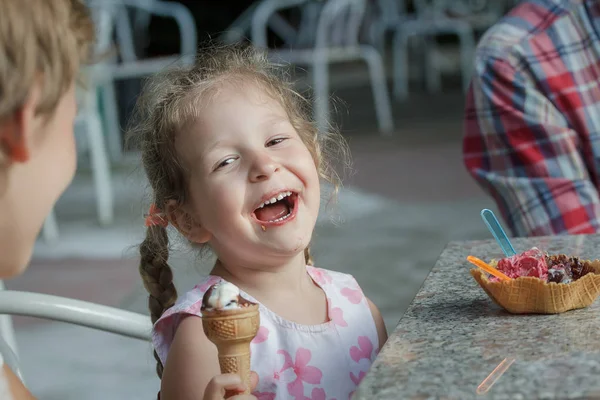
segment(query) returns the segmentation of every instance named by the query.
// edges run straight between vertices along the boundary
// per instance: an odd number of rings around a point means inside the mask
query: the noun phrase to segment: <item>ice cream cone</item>
[[[209,340],[215,344],[218,350],[218,355],[221,373],[232,373],[237,374],[241,377],[247,388],[244,394],[250,394],[250,373],[251,369],[250,358],[250,344],[256,335],[260,325],[259,306],[255,304],[248,304],[235,309],[219,310],[202,310],[203,329]]]
[[[582,261],[594,271],[570,283],[549,283],[534,277],[521,277],[507,281],[491,282],[481,270],[476,268],[470,270],[472,276],[494,302],[508,311],[515,314],[531,313],[546,314],[555,314],[575,309],[584,308],[592,304],[600,294],[600,261]]]

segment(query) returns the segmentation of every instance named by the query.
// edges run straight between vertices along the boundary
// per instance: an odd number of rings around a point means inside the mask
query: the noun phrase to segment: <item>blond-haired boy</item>
[[[87,59],[94,36],[93,24],[85,6],[79,0],[0,0],[0,210],[0,280],[21,273],[28,265],[36,238],[48,213],[73,178],[76,164],[73,124],[76,112],[74,87],[80,64]],[[20,400],[33,398],[9,368],[3,365],[0,355],[0,398]]]

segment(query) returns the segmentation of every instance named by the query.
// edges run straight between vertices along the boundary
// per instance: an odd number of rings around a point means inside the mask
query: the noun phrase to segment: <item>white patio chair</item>
[[[95,46],[95,54],[102,55],[109,53],[114,49],[112,36],[116,36],[116,54],[87,68],[88,82],[86,91],[81,94],[84,100],[80,106],[76,124],[85,129],[96,191],[98,222],[103,226],[111,224],[114,218],[112,189],[109,158],[119,160],[122,155],[122,141],[117,102],[114,85],[117,80],[142,77],[155,73],[166,67],[178,64],[192,65],[197,51],[197,32],[193,17],[187,8],[179,3],[154,0],[87,0],[96,26],[97,40]],[[181,50],[179,55],[139,60],[136,54],[133,29],[127,11],[128,9],[141,10],[143,14],[155,15],[174,19],[179,25]],[[47,242],[57,240],[59,236],[58,222],[53,210],[43,225],[42,236]],[[100,94],[101,105],[97,102]]]
[[[89,154],[96,195],[96,205],[98,220],[101,226],[106,226],[112,223],[114,219],[114,203],[110,164],[107,152],[97,100],[96,92],[91,89],[78,91],[79,104],[78,113],[75,119],[75,131],[84,130],[86,137],[87,150]],[[59,236],[58,223],[53,209],[45,222],[42,231],[42,237],[49,242],[57,240]],[[90,79],[87,83],[91,87],[95,87],[93,70],[93,65],[88,72]]]
[[[397,26],[395,31],[393,47],[394,55],[394,94],[396,98],[405,99],[408,94],[407,67],[407,50],[408,42],[411,37],[424,37],[423,46],[426,55],[425,68],[427,88],[430,93],[441,91],[441,63],[442,57],[436,48],[435,37],[441,35],[454,35],[458,38],[460,55],[461,74],[463,90],[467,90],[470,82],[473,58],[476,44],[475,31],[483,31],[499,20],[510,4],[510,0],[412,0],[416,11],[415,15]],[[395,0],[379,0],[384,2]]]
[[[84,301],[44,294],[6,290],[0,290],[0,351],[7,364],[24,383],[24,377],[20,368],[18,354],[14,338],[15,334],[11,321],[11,315],[16,315],[34,317],[69,323],[150,342],[152,325],[149,316]]]
[[[107,139],[111,158],[118,160],[122,154],[122,142],[118,108],[114,85],[116,81],[125,79],[138,78],[153,74],[173,64],[193,64],[197,49],[197,30],[193,16],[185,6],[177,2],[171,2],[155,0],[86,0],[92,11],[92,15],[97,26],[97,44],[96,53],[103,54],[116,51],[113,57],[96,65],[95,74],[102,101]],[[135,51],[134,32],[128,13],[128,9],[140,11],[147,19],[149,15],[173,19],[178,25],[180,36],[180,53],[172,56],[140,59]],[[113,37],[117,39],[113,47]]]
[[[409,73],[408,68],[410,39],[417,39],[418,49],[425,54],[425,80],[428,93],[438,92],[441,88],[440,63],[434,40],[436,36],[448,34],[457,36],[459,42],[463,88],[467,88],[470,81],[472,58],[476,44],[472,27],[469,22],[456,18],[449,18],[446,14],[448,7],[456,7],[457,0],[450,2],[443,0],[412,0],[416,11],[413,15],[407,13],[405,0],[378,0],[379,18],[371,27],[371,42],[377,47],[381,49],[385,48],[385,34],[389,31],[394,32],[393,43],[393,62],[394,98],[401,100],[406,100],[409,92]]]
[[[260,2],[257,1],[253,3],[241,14],[234,21],[223,33],[220,39],[226,43],[234,43],[242,41],[246,35],[250,30],[253,15]],[[290,45],[295,42],[298,32],[296,28],[292,26],[289,22],[278,14],[273,14],[267,23],[268,27],[276,33],[283,40],[285,45]]]
[[[269,50],[271,57],[276,60],[288,62],[292,64],[310,66],[313,79],[315,119],[321,131],[325,131],[329,124],[329,79],[328,64],[362,60],[367,63],[373,92],[376,113],[380,132],[388,136],[393,130],[393,120],[382,58],[377,49],[370,45],[359,44],[359,33],[366,5],[365,0],[327,0],[323,5],[318,18],[314,44],[309,48],[295,49]],[[304,4],[307,0],[263,0],[256,8],[252,18],[251,39],[254,45],[260,48],[267,48],[267,27],[269,19],[279,11]]]
[[[3,339],[2,335],[0,335],[0,353],[4,361],[15,374],[23,383],[25,386],[25,380],[22,374],[22,372],[19,364],[19,360],[17,356],[14,352],[10,345]]]
[[[393,41],[394,89],[394,94],[397,99],[406,99],[408,95],[408,74],[407,63],[408,59],[407,52],[409,38],[416,36],[424,36],[426,40],[426,78],[428,92],[438,92],[441,87],[440,65],[433,38],[442,34],[457,35],[459,44],[462,84],[465,91],[470,83],[471,67],[476,43],[473,30],[469,23],[460,19],[454,19],[448,18],[432,9],[423,8],[424,11],[418,13],[416,18],[404,21],[395,31]],[[419,0],[415,0],[415,4],[419,4]]]
[[[46,219],[42,228],[42,235],[43,239],[47,242],[53,242],[57,240],[59,236],[58,224],[56,216],[54,209],[52,209],[50,213]]]
[[[368,27],[369,31],[370,41],[383,55],[385,51],[385,36],[388,31],[392,31],[405,20],[410,18],[407,9],[406,0],[375,0],[372,5],[375,10],[375,18]]]
[[[394,32],[406,28],[405,23],[412,20],[416,19],[416,15],[408,14],[406,0],[378,0],[373,4],[375,11],[375,16],[368,28],[369,30],[369,40],[382,54],[386,53],[386,35],[389,31]],[[429,46],[432,42],[421,35],[414,37],[413,41],[407,41],[407,45],[401,48],[401,53],[395,53],[396,58],[394,62],[394,69],[399,62],[404,62],[397,74],[406,74],[401,77],[395,76],[395,89],[398,89],[398,84],[402,83],[402,90],[396,90],[394,94],[397,99],[404,100],[408,97],[408,90],[409,72],[407,67],[409,59],[409,49],[424,54],[429,54]],[[437,75],[425,73],[427,68],[422,70],[428,90],[432,91],[439,87],[439,81],[431,81],[431,79],[438,79]],[[433,58],[425,57],[426,62]]]
[[[96,210],[101,227],[109,225],[114,221],[114,203],[110,165],[103,134],[101,117],[99,111],[96,94],[93,90],[82,90],[78,93],[79,103],[78,112],[75,118],[75,128],[76,132],[83,130],[86,136],[86,148],[89,154],[96,195]],[[53,208],[42,227],[42,237],[48,242],[56,241],[59,236],[58,222]],[[91,87],[95,86],[93,82],[88,82]]]
[[[512,0],[456,0],[452,1],[446,0],[436,0],[438,2],[438,7],[442,7],[446,9],[446,14],[451,18],[459,18],[469,23],[473,29],[480,31],[486,30],[500,19],[511,7]]]
[[[0,337],[2,337],[6,345],[11,348],[11,349],[15,355],[18,353],[17,349],[16,338],[15,340],[14,330],[12,322],[12,318],[8,315],[4,315],[0,314]],[[1,279],[0,282],[0,293],[6,290],[4,283]],[[4,353],[0,348],[0,352]]]

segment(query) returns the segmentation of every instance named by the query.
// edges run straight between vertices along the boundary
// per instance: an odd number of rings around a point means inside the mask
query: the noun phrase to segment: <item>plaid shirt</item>
[[[464,162],[469,172],[495,200],[508,226],[516,236],[531,236],[561,234],[579,234],[600,232],[600,201],[598,192],[600,181],[600,0],[532,0],[522,2],[486,33],[477,47],[474,77],[468,93],[465,115]]]

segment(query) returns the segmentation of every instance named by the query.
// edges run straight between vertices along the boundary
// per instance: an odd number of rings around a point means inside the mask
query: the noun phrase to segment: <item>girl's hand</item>
[[[239,375],[235,374],[222,374],[214,377],[210,380],[205,390],[203,400],[221,400],[225,399],[232,400],[257,400],[255,396],[248,394],[236,394],[243,392],[246,388]],[[256,373],[252,371],[251,374],[251,391],[254,390],[258,382],[258,377]]]

